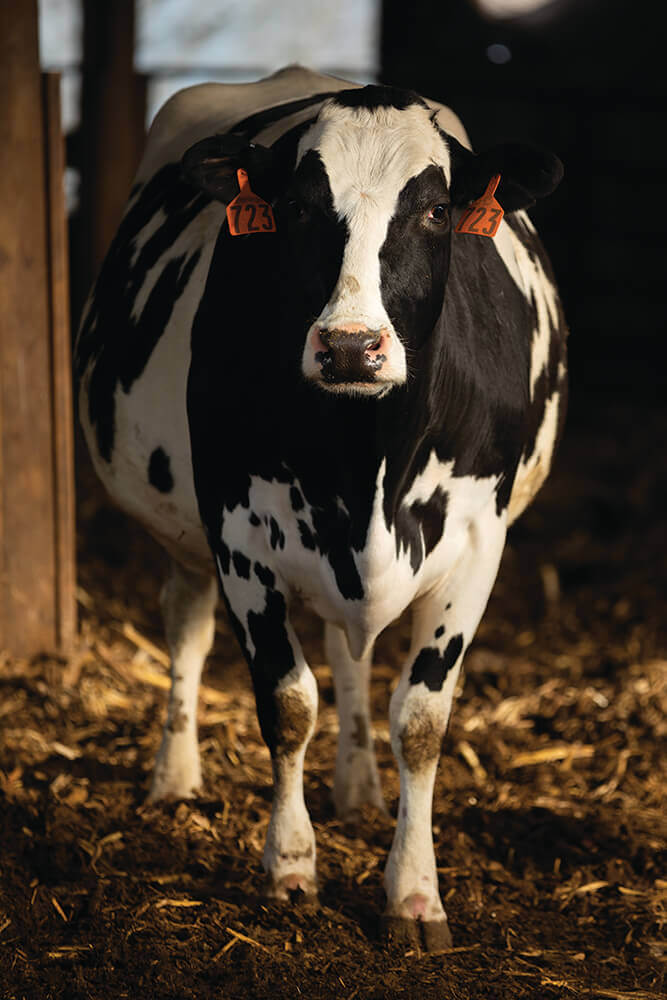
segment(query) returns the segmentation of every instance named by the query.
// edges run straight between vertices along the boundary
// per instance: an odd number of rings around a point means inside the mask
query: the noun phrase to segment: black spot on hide
[[[344,598],[350,600],[361,600],[364,595],[363,585],[354,559],[350,536],[349,516],[339,509],[334,512],[331,508],[326,512],[317,508],[312,508],[312,516],[317,548],[329,561],[333,570],[339,591]]]
[[[336,96],[336,92],[323,92],[308,97],[277,105],[255,113],[238,122],[233,129],[233,134],[242,134],[253,137],[275,122],[283,118],[320,103],[330,97]]]
[[[299,529],[301,541],[304,548],[315,551],[317,547],[316,541],[310,528],[304,520],[299,519],[297,523]]]
[[[449,640],[448,644],[442,654],[435,647],[426,647],[420,651],[413,665],[409,681],[413,684],[424,682],[429,689],[434,692],[441,690],[448,673],[458,660],[463,648],[463,634],[457,634]]]
[[[232,561],[236,572],[238,576],[244,579],[249,579],[250,575],[250,560],[244,554],[237,550],[232,553]]]
[[[284,533],[280,528],[275,518],[271,517],[269,521],[270,527],[270,542],[271,548],[275,550],[277,548],[283,549],[285,544],[285,537]]]
[[[395,520],[397,555],[402,547],[410,550],[410,561],[413,573],[417,572],[426,556],[432,551],[443,535],[448,499],[448,494],[438,486],[426,502],[414,501],[409,507],[401,506],[396,514]]]
[[[171,492],[174,486],[174,480],[171,472],[169,456],[165,452],[162,447],[158,447],[151,454],[148,466],[148,479],[149,483],[162,493],[167,493]]]
[[[230,563],[231,559],[230,550],[221,538],[217,544],[218,563],[219,561],[220,570],[224,576],[228,576],[230,569]]]
[[[266,587],[272,589],[275,585],[275,576],[272,570],[269,568],[256,561],[253,568],[256,576],[260,583],[261,583]]]
[[[292,508],[295,512],[298,512],[304,508],[304,500],[300,490],[294,486],[290,490],[290,500]]]

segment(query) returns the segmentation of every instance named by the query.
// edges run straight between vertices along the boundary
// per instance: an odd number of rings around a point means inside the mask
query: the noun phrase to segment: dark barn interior
[[[591,391],[657,400],[665,383],[659,345],[666,329],[662,288],[661,243],[667,219],[660,187],[665,168],[665,76],[652,2],[629,4],[621,0],[586,0],[548,4],[533,14],[500,23],[484,17],[468,0],[454,0],[447,4],[415,3],[407,20],[401,4],[384,4],[383,71],[385,78],[446,101],[460,113],[478,149],[510,137],[524,137],[555,150],[565,163],[565,179],[552,197],[538,204],[532,214],[552,257],[573,336],[570,342],[571,390],[574,403],[586,408]]]
[[[387,706],[409,644],[409,622],[402,619],[379,638],[371,694],[378,761],[390,817],[365,811],[354,825],[336,820],[330,798],[337,728],[332,684],[317,620],[303,610],[296,620],[320,689],[319,722],[306,759],[306,798],[318,841],[320,904],[278,906],[263,899],[261,855],[270,809],[271,764],[258,728],[247,670],[221,610],[200,697],[199,726],[205,789],[195,800],[149,807],[144,799],[165,713],[168,667],[157,600],[167,560],[149,536],[109,504],[76,431],[76,590],[70,521],[67,386],[62,384],[64,347],[53,331],[70,295],[74,329],[94,269],[115,226],[143,138],[147,82],[132,70],[134,3],[85,4],[82,127],[67,137],[66,162],[83,173],[79,209],[69,220],[70,273],[65,296],[52,288],[66,248],[51,235],[44,271],[24,277],[12,229],[42,224],[24,185],[45,185],[15,163],[0,171],[5,222],[0,221],[0,312],[9,319],[0,339],[0,541],[0,967],[0,999],[97,1000],[103,997],[218,998],[493,1000],[588,998],[655,1000],[665,996],[665,815],[667,500],[665,377],[664,234],[667,230],[664,47],[657,5],[646,0],[553,0],[532,13],[494,19],[472,0],[384,0],[380,17],[380,79],[449,103],[463,119],[476,149],[513,137],[554,149],[566,166],[561,187],[530,212],[554,263],[570,328],[570,404],[567,426],[552,476],[512,531],[489,606],[469,653],[441,758],[432,812],[440,887],[455,941],[451,952],[435,955],[385,945],[376,919],[383,906],[382,872],[393,833],[399,782],[389,742]],[[27,89],[53,125],[53,82],[39,90],[35,29],[7,6],[0,14],[0,46],[11,137],[25,156]],[[53,392],[52,429],[31,417],[21,425],[10,369],[32,322],[51,324],[51,386],[34,384],[35,398]],[[48,281],[53,292],[38,317],[21,281]],[[28,612],[12,597],[11,574],[40,589]],[[62,172],[52,128],[45,160]],[[48,466],[52,499],[34,485]]]

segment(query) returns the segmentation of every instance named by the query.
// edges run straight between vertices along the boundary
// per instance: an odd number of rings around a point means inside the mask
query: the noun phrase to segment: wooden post
[[[81,214],[82,236],[77,279],[82,281],[87,291],[97,273],[120,220],[140,158],[145,138],[146,98],[146,79],[133,72],[135,7],[135,0],[116,0],[112,3],[101,3],[97,0],[84,0],[84,30],[81,140]]]
[[[23,0],[18,4],[0,3],[0,91],[4,96],[0,106],[2,142],[0,146],[0,407],[0,646],[17,655],[30,655],[69,641],[74,628],[73,553],[71,514],[72,465],[66,442],[71,432],[70,377],[65,356],[68,332],[64,233],[65,221],[62,203],[62,157],[47,186],[43,104],[38,55],[37,0]],[[51,103],[51,131],[55,139],[56,130]],[[48,84],[52,102],[55,84]],[[54,419],[60,430],[54,435]],[[50,331],[58,329],[53,342]]]
[[[42,76],[45,123],[45,150],[48,226],[49,293],[50,305],[53,468],[54,472],[54,510],[56,565],[56,637],[59,648],[65,650],[71,646],[76,632],[76,566],[74,454],[70,301],[69,296],[69,263],[64,182],[65,166],[65,148],[61,125],[60,74],[46,73]]]
[[[37,39],[37,3],[0,4],[0,90],[4,95],[1,112],[6,119],[0,151],[0,265],[0,390],[2,430],[0,477],[2,492],[2,541],[0,633],[2,645],[21,655],[55,644],[55,557],[51,434],[49,326],[45,181],[41,99]]]

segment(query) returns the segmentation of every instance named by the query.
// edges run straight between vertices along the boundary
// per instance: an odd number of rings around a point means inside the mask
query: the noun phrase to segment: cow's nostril
[[[316,328],[313,333],[313,337],[312,341],[313,347],[316,353],[326,353],[329,348],[329,339],[328,332],[324,330],[320,330]]]
[[[319,363],[323,380],[329,382],[373,382],[386,359],[381,349],[384,343],[384,331],[365,328],[350,329],[343,328],[318,329],[313,340],[315,351],[315,361]]]

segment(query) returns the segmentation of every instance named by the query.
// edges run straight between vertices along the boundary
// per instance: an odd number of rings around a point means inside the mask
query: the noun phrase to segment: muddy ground
[[[320,908],[269,905],[262,897],[261,849],[269,817],[270,772],[244,667],[221,615],[216,646],[205,673],[199,720],[206,794],[192,802],[148,808],[143,802],[165,712],[166,670],[156,597],[165,563],[156,545],[105,503],[82,460],[79,529],[80,644],[68,661],[47,654],[28,663],[0,656],[0,989],[1,998],[88,1000],[131,998],[418,998],[425,1000],[484,998],[655,998],[665,996],[665,811],[667,507],[666,416],[656,407],[602,402],[572,415],[554,475],[533,507],[513,530],[489,608],[470,653],[438,772],[433,817],[440,881],[454,939],[452,952],[435,956],[384,947],[377,919],[383,907],[382,875],[394,821],[366,813],[354,827],[335,820],[330,800],[336,729],[332,687],[316,620],[300,613],[300,634],[320,684],[320,720],[307,757],[306,796],[319,844]],[[374,734],[387,801],[394,816],[399,785],[388,742],[387,705],[408,640],[407,622],[399,622],[379,641],[373,685]]]

